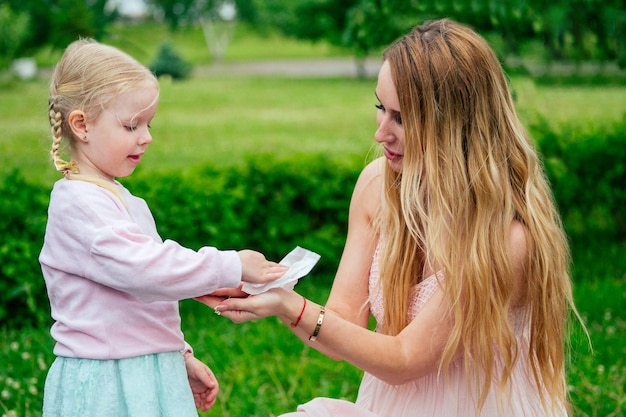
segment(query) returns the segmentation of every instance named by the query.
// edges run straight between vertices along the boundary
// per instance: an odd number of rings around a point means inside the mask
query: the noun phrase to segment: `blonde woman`
[[[334,358],[347,361],[365,371],[356,402],[317,397],[288,416],[466,417],[471,416],[566,416],[568,408],[564,364],[565,323],[574,309],[568,268],[570,263],[567,241],[536,151],[517,116],[502,67],[486,41],[466,26],[447,20],[436,20],[418,26],[385,51],[376,87],[378,129],[374,135],[384,154],[364,168],[356,184],[350,206],[347,242],[329,298],[323,307],[293,292],[278,288],[256,296],[221,300],[208,297],[203,300],[223,315],[237,322],[277,315],[306,343]],[[376,320],[376,332],[367,329],[370,313]]]
[[[242,281],[262,283],[276,279],[284,273],[285,267],[266,260],[262,254],[252,251],[223,251],[207,246],[194,251],[159,236],[151,213],[144,200],[132,195],[116,178],[130,175],[140,163],[153,139],[149,129],[158,107],[159,89],[157,79],[146,67],[116,48],[85,39],[70,44],[52,74],[49,101],[49,117],[52,133],[51,155],[56,169],[65,176],[56,182],[51,193],[44,244],[39,258],[47,288],[54,322],[51,330],[56,358],[48,373],[44,390],[43,415],[63,417],[184,417],[197,416],[196,406],[205,410],[213,405],[219,388],[216,378],[208,367],[194,357],[181,332],[178,300],[210,293],[221,287],[238,287]],[[68,147],[71,159],[67,162],[60,152],[64,142]]]

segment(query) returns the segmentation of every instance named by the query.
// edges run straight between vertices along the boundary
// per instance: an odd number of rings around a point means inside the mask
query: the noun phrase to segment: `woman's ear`
[[[70,113],[68,119],[68,123],[71,129],[74,134],[80,141],[84,142],[88,141],[87,131],[86,116],[84,112],[80,110],[75,110]]]

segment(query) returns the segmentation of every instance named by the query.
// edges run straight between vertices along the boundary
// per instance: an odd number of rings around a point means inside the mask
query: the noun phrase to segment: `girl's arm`
[[[184,358],[189,382],[194,398],[196,408],[206,411],[214,405],[219,391],[219,385],[215,376],[209,367],[195,357],[191,351],[184,353]]]

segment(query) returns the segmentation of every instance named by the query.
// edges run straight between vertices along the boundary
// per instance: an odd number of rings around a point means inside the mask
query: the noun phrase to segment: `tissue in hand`
[[[260,294],[274,288],[280,287],[288,289],[293,289],[298,280],[309,273],[320,258],[320,255],[306,249],[296,246],[296,248],[286,255],[279,263],[290,267],[285,274],[277,280],[263,284],[258,284],[244,283],[241,290],[252,295]]]

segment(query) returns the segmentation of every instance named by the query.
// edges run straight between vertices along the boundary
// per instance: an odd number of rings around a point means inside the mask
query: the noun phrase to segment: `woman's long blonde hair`
[[[507,384],[518,356],[528,355],[534,379],[547,407],[567,404],[564,365],[564,338],[570,310],[575,313],[569,273],[570,255],[565,233],[537,152],[518,118],[504,73],[497,58],[485,40],[466,26],[445,19],[423,23],[383,52],[390,65],[403,119],[405,149],[402,173],[398,174],[387,166],[385,174],[385,202],[380,224],[384,225],[385,243],[380,257],[385,313],[383,328],[387,333],[396,334],[407,325],[407,298],[412,287],[423,279],[424,266],[438,270],[445,276],[444,291],[451,306],[454,325],[440,365],[444,370],[450,365],[458,349],[462,349],[469,385],[476,388],[478,409],[482,408],[495,373],[497,350],[501,358],[502,373],[496,378],[501,392]],[[509,229],[514,218],[526,227],[528,252],[524,299],[530,327],[530,353],[519,350],[509,317],[514,286],[514,278],[509,251]]]
[[[51,155],[55,168],[67,178],[88,181],[107,189],[121,198],[118,190],[110,183],[102,179],[80,174],[80,169],[74,161],[65,161],[61,154],[63,138],[71,148],[77,139],[66,119],[73,110],[82,110],[93,120],[97,119],[109,101],[121,94],[145,86],[145,80],[152,80],[158,88],[158,81],[148,68],[117,48],[99,43],[89,38],[84,38],[73,42],[66,49],[61,59],[54,69],[50,84],[48,115],[51,127],[52,138]]]

